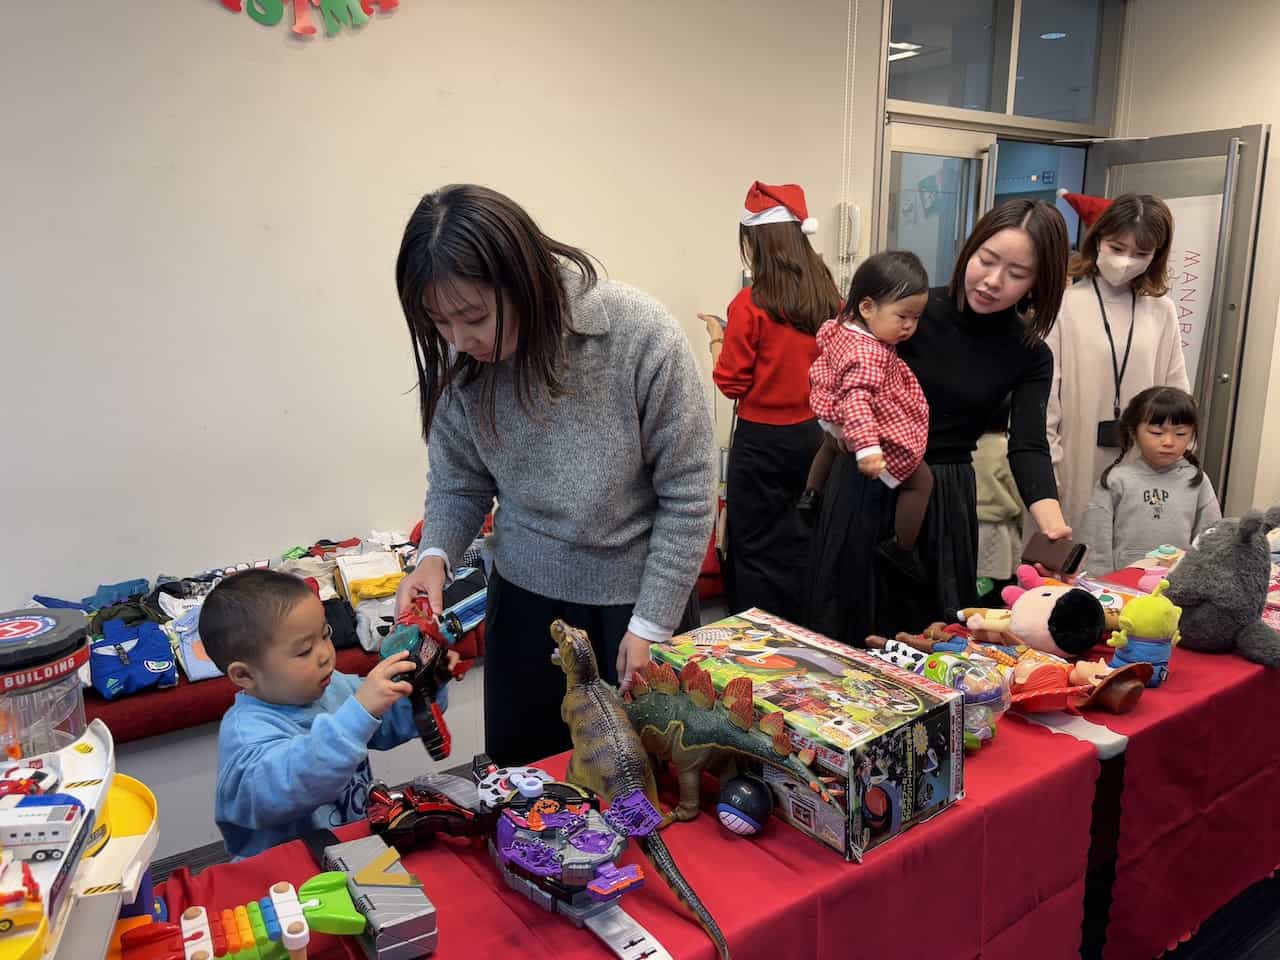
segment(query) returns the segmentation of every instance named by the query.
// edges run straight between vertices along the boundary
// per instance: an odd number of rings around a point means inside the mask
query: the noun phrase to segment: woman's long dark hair
[[[572,329],[568,297],[561,266],[568,265],[578,270],[584,290],[597,283],[597,271],[586,252],[546,236],[522,207],[501,193],[482,186],[456,183],[424,196],[407,222],[396,265],[396,284],[413,345],[423,436],[427,440],[439,399],[456,378],[462,386],[481,378],[485,417],[480,426],[495,436],[495,366],[458,352],[454,356],[432,320],[432,307],[457,279],[494,288],[496,304],[495,350],[501,350],[506,322],[516,323],[518,338],[512,366],[516,395],[523,410],[532,411],[538,399],[559,397],[563,392],[564,362],[564,334]],[[514,317],[504,317],[504,302],[509,303]]]
[[[1155,386],[1140,392],[1128,404],[1122,414],[1119,423],[1121,445],[1120,454],[1101,474],[1101,484],[1105,489],[1111,472],[1122,461],[1135,444],[1138,429],[1145,424],[1188,426],[1192,429],[1194,444],[1199,435],[1199,416],[1197,404],[1190,394],[1180,389],[1166,386]],[[1201,484],[1204,474],[1201,463],[1189,447],[1183,456],[1197,471],[1189,485],[1197,487]]]
[[[930,287],[927,272],[918,256],[908,251],[883,251],[868,258],[855,270],[840,318],[866,324],[860,312],[860,305],[864,299],[870,299],[877,304],[895,302],[904,298],[927,293]]]
[[[775,320],[788,324],[805,333],[815,334],[824,322],[834,317],[839,307],[839,292],[829,270],[797,222],[788,221],[751,226],[739,225],[739,240],[743,261],[749,264],[752,274],[752,300]]]
[[[1036,252],[1035,278],[1025,303],[1018,306],[1018,313],[1026,327],[1028,342],[1043,341],[1054,326],[1065,290],[1069,250],[1069,241],[1065,221],[1056,207],[1042,201],[1025,199],[1010,199],[992,209],[980,219],[969,236],[956,262],[949,288],[951,299],[959,305],[964,295],[964,281],[968,263],[984,243],[1004,229],[1021,229],[1029,234]]]

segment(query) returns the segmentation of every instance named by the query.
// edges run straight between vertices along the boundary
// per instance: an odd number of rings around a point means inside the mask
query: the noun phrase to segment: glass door
[[[893,122],[888,125],[880,196],[884,198],[878,227],[879,249],[907,249],[919,255],[934,286],[948,283],[957,257],[973,224],[993,203],[996,162],[996,138],[994,134]]]
[[[1200,446],[1200,456],[1221,500],[1225,493],[1241,361],[1269,131],[1267,124],[1144,139],[1104,140],[1088,145],[1085,173],[1085,193],[1111,197],[1127,192],[1152,193],[1168,202],[1174,217],[1174,239],[1169,262],[1169,295],[1177,307],[1188,373],[1200,406],[1204,434]]]

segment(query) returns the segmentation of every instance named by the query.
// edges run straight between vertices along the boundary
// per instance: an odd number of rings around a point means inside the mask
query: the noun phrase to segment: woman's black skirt
[[[863,646],[868,633],[890,636],[899,631],[918,632],[935,620],[952,621],[958,609],[975,604],[977,540],[976,487],[973,464],[931,464],[934,480],[933,492],[917,548],[930,582],[923,584],[909,580],[876,558],[876,545],[892,535],[895,495],[881,482],[861,475],[852,456],[838,456],[828,478],[810,555],[810,574],[802,623],[811,629],[854,646]]]

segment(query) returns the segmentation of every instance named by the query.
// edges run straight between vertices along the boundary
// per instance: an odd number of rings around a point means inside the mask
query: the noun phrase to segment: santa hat
[[[809,217],[803,189],[796,184],[770,185],[756,181],[749,188],[744,205],[741,223],[746,226],[785,222],[799,222],[803,233],[810,235],[817,233],[818,222],[814,217]]]
[[[1087,228],[1091,228],[1097,220],[1112,202],[1110,199],[1070,192],[1061,187],[1057,192],[1057,196],[1064,199],[1076,211]]]

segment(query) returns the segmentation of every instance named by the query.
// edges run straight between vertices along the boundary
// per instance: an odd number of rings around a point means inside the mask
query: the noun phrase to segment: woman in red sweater
[[[757,182],[748,190],[738,238],[744,262],[750,266],[754,284],[740,291],[727,308],[727,323],[718,337],[711,323],[713,355],[721,337],[723,342],[712,376],[723,395],[737,402],[737,424],[730,449],[726,484],[728,552],[725,587],[731,612],[755,606],[793,621],[799,620],[810,538],[795,509],[806,483],[809,464],[822,442],[822,432],[809,407],[809,369],[818,354],[815,333],[840,308],[839,295],[831,274],[807,238],[817,230],[817,221],[808,216],[803,190],[797,185],[772,186]]]

